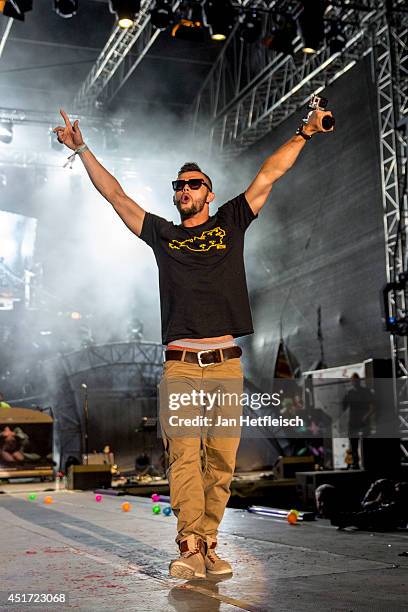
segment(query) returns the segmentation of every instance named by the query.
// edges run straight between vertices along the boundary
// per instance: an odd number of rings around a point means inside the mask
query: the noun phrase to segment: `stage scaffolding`
[[[43,370],[46,382],[46,399],[52,407],[55,420],[55,446],[54,453],[60,469],[64,469],[65,462],[70,455],[80,460],[84,450],[85,415],[84,410],[84,384],[90,396],[90,411],[93,415],[94,421],[98,419],[103,403],[108,402],[113,412],[112,421],[124,419],[123,410],[127,413],[139,411],[149,405],[151,414],[156,415],[156,402],[157,388],[162,372],[163,348],[160,343],[141,341],[130,341],[99,345],[94,345],[44,361]],[[102,445],[109,443],[108,439],[97,441]],[[112,432],[120,427],[119,421],[116,428],[112,424]],[[130,436],[135,432],[128,432]]]
[[[160,34],[160,30],[153,27],[151,23],[150,11],[156,4],[155,0],[142,0],[140,9],[133,27],[126,29],[115,26],[112,33],[74,99],[72,107],[91,110],[96,108],[105,109],[110,103],[135,70]],[[173,2],[173,12],[179,7],[180,0]]]
[[[238,30],[234,30],[204,83],[194,103],[193,130],[211,155],[217,155],[227,161],[237,156],[294,113],[304,107],[312,92],[318,93],[350,69],[367,54],[372,54],[377,80],[379,135],[381,158],[381,176],[386,256],[386,276],[388,282],[398,281],[400,273],[407,271],[407,208],[406,175],[408,116],[408,10],[405,0],[367,0],[347,3],[333,2],[327,17],[343,25],[346,44],[342,52],[331,53],[329,44],[324,46],[315,54],[311,56],[296,52],[293,57],[247,45],[240,39]],[[408,349],[406,337],[391,335],[391,354],[393,359],[395,404],[401,433],[401,450],[408,461]],[[407,295],[404,289],[389,298],[392,315],[406,316]],[[268,6],[288,7],[296,18],[297,3],[284,3],[270,2]],[[300,40],[295,40],[295,52],[300,50]]]
[[[377,24],[374,52],[377,80],[378,119],[381,162],[381,176],[384,222],[387,282],[399,282],[401,274],[407,271],[407,195],[406,187],[408,116],[408,10],[405,2],[401,0],[386,0],[381,18]],[[401,449],[408,462],[408,348],[406,336],[391,335],[391,351],[393,359],[395,405],[397,410],[401,435]],[[393,317],[407,317],[407,297],[406,285],[404,289],[389,294],[389,311]]]

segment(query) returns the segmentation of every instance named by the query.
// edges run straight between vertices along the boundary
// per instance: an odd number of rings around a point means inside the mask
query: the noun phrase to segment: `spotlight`
[[[12,123],[8,121],[3,121],[5,122],[0,122],[0,142],[2,142],[6,144],[10,144],[12,142],[13,138],[13,127]]]
[[[128,29],[134,25],[136,14],[140,11],[141,0],[109,0],[109,7],[111,13],[116,14],[118,26],[124,29]]]
[[[260,37],[262,33],[262,28],[263,26],[261,17],[257,10],[251,9],[244,14],[243,20],[240,26],[240,35],[243,40],[248,43],[253,43],[257,41]]]
[[[221,41],[225,40],[233,28],[234,22],[233,6],[232,5],[231,0],[208,0],[206,7],[206,22],[209,27],[211,38],[216,41]]]
[[[309,0],[304,0],[303,5],[303,10],[299,18],[299,24],[303,40],[303,52],[309,54],[315,54],[323,42],[324,36],[324,22],[323,17],[325,9],[325,4],[323,0],[313,0],[313,3]]]
[[[173,28],[171,33],[172,37],[193,42],[205,42],[208,37],[208,30],[205,26],[205,22],[202,4],[202,0],[196,0],[194,3],[187,7],[187,9],[183,12],[180,20]]]
[[[151,22],[153,26],[159,29],[165,29],[169,26],[174,22],[174,15],[172,9],[172,0],[157,0],[155,7],[151,11]]]
[[[288,55],[293,55],[294,51],[294,47],[293,42],[297,34],[297,28],[296,23],[291,17],[284,17],[279,19],[268,35],[263,39],[262,44],[271,50]]]
[[[5,2],[3,1],[0,2],[0,13],[2,12],[4,16],[19,20],[24,21],[25,17],[25,13],[32,10],[32,0],[6,0]]]
[[[70,18],[77,14],[78,10],[78,0],[54,0],[54,11],[61,17],[66,18]]]

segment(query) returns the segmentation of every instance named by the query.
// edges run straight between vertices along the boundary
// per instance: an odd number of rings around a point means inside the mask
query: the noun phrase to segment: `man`
[[[341,529],[352,526],[363,530],[384,531],[406,528],[408,520],[408,482],[395,482],[385,479],[380,479],[371,484],[362,501],[359,509],[350,509],[351,503],[347,508],[347,499],[343,492],[338,491],[333,485],[325,484],[319,486],[315,492],[316,506],[319,514],[325,518],[330,519],[332,525]]]
[[[84,143],[77,119],[72,126],[65,112],[60,111],[66,125],[53,128],[59,141],[79,154],[93,184],[112,206],[130,230],[142,239],[153,249],[159,269],[162,333],[163,344],[167,347],[163,381],[171,385],[180,380],[191,389],[215,381],[239,382],[242,389],[241,350],[235,343],[235,338],[253,333],[243,258],[244,234],[267,200],[273,184],[291,168],[306,142],[312,135],[324,131],[321,118],[330,113],[315,110],[309,117],[307,125],[302,126],[292,138],[265,161],[257,175],[246,191],[220,207],[214,216],[210,216],[209,210],[215,196],[210,178],[195,163],[185,163],[172,184],[174,192],[173,201],[181,217],[181,225],[175,225],[156,215],[146,212],[124,192],[120,184],[97,160]],[[172,508],[178,520],[176,540],[181,556],[170,564],[170,575],[186,579],[205,577],[207,572],[220,575],[232,572],[230,564],[215,553],[218,529],[228,500],[239,440],[237,431],[219,437],[195,435],[179,436],[167,426],[160,415],[165,446],[169,461],[169,479]],[[201,452],[205,459],[204,470],[201,465]],[[191,416],[190,405],[184,411]]]
[[[360,469],[359,450],[359,435],[368,435],[370,427],[370,417],[374,412],[373,397],[369,389],[362,387],[360,378],[357,373],[353,373],[351,377],[352,388],[346,394],[343,400],[343,411],[349,408],[349,437],[352,456],[352,469]]]

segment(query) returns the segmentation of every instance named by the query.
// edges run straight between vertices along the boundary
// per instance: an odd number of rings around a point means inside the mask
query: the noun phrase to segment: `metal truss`
[[[92,346],[42,362],[42,369],[46,384],[45,396],[47,401],[53,408],[56,430],[55,455],[62,470],[69,455],[80,458],[83,448],[82,444],[84,421],[82,384],[86,381],[89,391],[95,399],[98,393],[112,400],[119,400],[124,397],[133,400],[149,398],[154,404],[162,369],[162,345],[158,343],[140,341],[138,342],[124,342]]]
[[[9,18],[0,39],[0,60],[2,55],[8,38],[10,34],[10,33],[14,20],[13,18]]]
[[[46,147],[42,146],[31,151],[26,148],[17,150],[12,143],[6,147],[0,147],[0,166],[16,167],[51,168],[62,167],[68,155],[67,149],[62,145],[55,144],[65,154],[65,159],[60,156],[57,149],[51,149],[45,138]],[[109,142],[112,135],[122,135],[124,119],[117,117],[106,117],[91,115],[69,113],[72,121],[78,119],[81,123],[81,127],[89,129],[94,138],[98,135],[101,145],[97,148],[102,148],[102,143]],[[31,125],[46,126],[51,136],[51,130],[57,122],[61,122],[57,115],[47,112],[16,108],[0,107],[0,122],[9,122],[13,125]],[[115,158],[115,167],[131,168],[131,160],[122,159],[107,150],[103,150],[103,157],[110,162]],[[55,134],[52,138],[56,141]]]
[[[201,142],[205,141],[205,134],[209,135],[209,149],[227,160],[238,155],[304,105],[312,92],[317,93],[340,76],[366,54],[374,52],[377,75],[378,110],[387,277],[388,282],[398,280],[401,273],[407,272],[408,262],[407,242],[408,216],[406,181],[408,118],[408,13],[405,0],[369,0],[348,5],[332,3],[333,18],[342,20],[347,44],[341,53],[332,54],[328,45],[311,57],[295,53],[293,57],[276,54],[268,56],[265,51],[253,50],[240,41],[235,30],[195,99],[193,127]],[[408,349],[406,337],[392,336],[391,343],[394,371],[394,389],[402,451],[408,460]],[[390,312],[399,317],[407,317],[408,296],[406,291],[397,291],[390,299]]]
[[[31,168],[33,172],[43,170],[70,172],[68,168],[64,168],[69,152],[61,147],[61,152],[55,151],[50,149],[41,151],[35,150],[17,149],[10,146],[0,148],[0,168]],[[145,157],[120,157],[106,151],[96,157],[102,162],[109,167],[109,171],[119,178],[131,178],[139,175],[135,170],[135,166],[137,167],[138,162],[149,163],[150,167],[156,167],[161,173],[163,164],[162,160],[154,159],[148,159]],[[77,165],[83,175],[81,165],[77,159],[73,168]],[[81,176],[74,171],[75,176]]]
[[[54,125],[57,118],[56,114],[52,114],[48,112],[25,109],[0,107],[0,122],[10,122],[17,125],[27,124],[32,125],[42,125],[40,124]],[[101,129],[122,130],[124,120],[118,117],[104,117],[93,114],[81,114],[69,113],[70,117],[74,120],[78,119],[85,125],[89,127],[95,127]]]
[[[120,89],[127,81],[146,54],[160,33],[160,30],[153,27],[150,21],[150,10],[155,6],[155,0],[142,0],[141,7],[133,27],[129,29],[123,29],[117,26],[113,30],[111,35],[73,101],[74,108],[106,108]],[[177,0],[173,6],[173,11],[178,8],[181,0]]]
[[[333,5],[331,19],[340,19],[344,25],[344,34],[347,42],[342,52],[332,54],[328,45],[312,56],[299,53],[301,45],[300,40],[295,41],[294,57],[272,52],[254,45],[247,45],[239,38],[237,30],[232,34],[194,102],[193,130],[198,133],[201,126],[210,137],[209,149],[226,159],[234,158],[304,105],[312,92],[318,93],[340,76],[371,50],[372,36],[371,31],[379,17],[377,0],[368,0],[359,3],[358,8],[343,9]],[[265,25],[266,32],[269,26],[268,20]],[[278,10],[282,10],[281,2]]]
[[[408,119],[408,14],[405,3],[399,0],[387,1],[383,19],[376,32],[375,47],[375,60],[377,76],[377,91],[381,169],[385,242],[386,270],[388,282],[398,282],[401,273],[407,272],[407,243],[408,215],[406,185],[406,178]],[[394,388],[395,403],[398,416],[401,438],[401,450],[408,461],[408,345],[406,336],[391,335],[391,350],[393,358]],[[407,290],[398,290],[389,294],[389,312],[396,318],[407,317]]]
[[[126,371],[132,370],[133,374],[139,373],[139,381],[144,389],[149,388],[155,390],[162,369],[163,355],[162,345],[158,343],[140,341],[136,342],[125,342],[91,346],[63,356],[65,374],[70,378],[77,375],[81,376],[86,372],[114,366],[126,366]]]

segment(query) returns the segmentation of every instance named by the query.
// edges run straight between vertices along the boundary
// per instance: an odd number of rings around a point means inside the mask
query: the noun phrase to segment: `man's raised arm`
[[[129,197],[126,195],[117,179],[113,176],[103,167],[90,150],[87,148],[82,152],[78,153],[93,184],[101,194],[113,207],[122,220],[130,230],[138,236],[140,235],[145,214],[145,210]],[[65,122],[65,126],[58,126],[52,130],[57,134],[58,141],[64,144],[72,150],[76,150],[84,145],[83,137],[78,126],[78,119],[72,125],[66,113],[61,108],[60,112]]]
[[[254,214],[257,214],[265,203],[272,188],[273,183],[286,173],[293,165],[307,140],[301,135],[294,135],[291,139],[280,147],[277,151],[267,158],[261,167],[257,175],[245,193],[248,202]],[[322,124],[323,117],[332,114],[330,112],[315,110],[310,116],[307,123],[303,128],[303,133],[310,137],[319,132],[332,131],[323,129]]]

